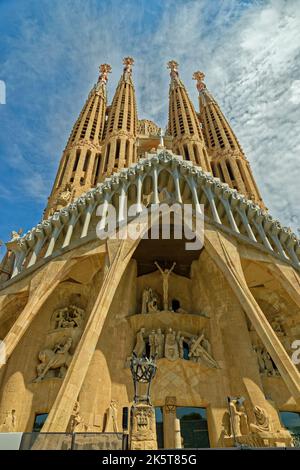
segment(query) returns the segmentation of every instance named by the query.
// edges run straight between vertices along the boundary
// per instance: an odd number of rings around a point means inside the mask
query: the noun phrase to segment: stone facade
[[[171,70],[169,132],[167,137],[157,136],[158,128],[148,122],[138,129],[131,72],[133,59],[125,58],[123,72],[112,106],[108,111],[108,127],[97,125],[103,148],[120,144],[117,167],[114,152],[105,173],[108,177],[96,186],[89,181],[82,195],[74,177],[75,193],[66,176],[74,162],[68,163],[60,185],[50,196],[47,218],[23,236],[17,234],[7,243],[8,253],[3,261],[0,290],[0,339],[4,339],[8,361],[0,370],[0,432],[32,432],[36,414],[49,414],[41,431],[67,433],[96,433],[82,438],[82,445],[96,446],[97,433],[114,433],[115,437],[101,439],[103,449],[121,446],[121,432],[129,432],[131,449],[153,449],[157,447],[154,409],[149,405],[133,403],[134,390],[129,365],[131,354],[155,356],[158,369],[150,389],[152,406],[162,409],[164,446],[169,449],[183,446],[176,410],[182,407],[205,408],[210,447],[225,447],[244,445],[257,447],[292,446],[292,437],[280,422],[279,411],[300,411],[300,370],[291,360],[293,342],[300,337],[299,313],[300,305],[300,243],[293,233],[264,211],[257,192],[252,199],[242,185],[236,189],[203,170],[210,170],[210,154],[198,122],[189,127],[189,119],[199,119],[179,77],[176,62],[168,63]],[[120,223],[123,219],[123,203],[125,199],[149,211],[152,204],[190,203],[195,211],[205,210],[204,247],[186,252],[184,242],[173,237],[168,240],[154,240],[142,238],[148,227],[145,220],[132,218],[127,226],[140,229],[140,237],[99,240],[96,235],[96,224],[106,225],[105,214],[101,218],[96,214],[97,206],[104,202],[115,205]],[[106,104],[105,86],[110,68],[106,63],[101,69],[99,81],[73,130],[67,146],[80,145],[78,138],[87,107],[104,116]],[[180,96],[180,104],[186,102],[183,133],[178,134],[179,114],[174,113],[176,96]],[[137,161],[138,134],[145,146],[148,138],[155,148]],[[126,113],[129,129],[119,135],[114,119],[124,119]],[[89,140],[87,147],[93,156],[99,143]],[[184,145],[194,153],[187,162]],[[122,153],[129,141],[128,160]],[[124,410],[127,410],[128,426],[124,426]],[[35,445],[47,446],[40,440]],[[236,151],[242,152],[236,142]]]

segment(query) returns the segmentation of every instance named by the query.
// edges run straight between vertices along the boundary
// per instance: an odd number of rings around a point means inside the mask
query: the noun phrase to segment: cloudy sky
[[[206,83],[230,121],[251,163],[257,181],[271,214],[296,230],[300,227],[299,193],[300,173],[300,19],[299,0],[213,0],[121,0],[0,0],[0,79],[6,83],[6,104],[0,104],[0,239],[6,241],[12,229],[17,230],[21,227],[26,231],[39,221],[52,185],[60,157],[71,129],[91,87],[97,78],[99,63],[109,62],[113,69],[108,86],[109,98],[111,99],[121,72],[123,55],[131,55],[135,58],[134,75],[140,118],[149,118],[164,128],[167,120],[169,75],[165,63],[171,58],[180,63],[180,74],[197,107],[197,94],[191,74],[198,68],[206,73]]]

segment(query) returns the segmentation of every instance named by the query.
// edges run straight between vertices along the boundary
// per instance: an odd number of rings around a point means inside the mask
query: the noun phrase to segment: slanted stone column
[[[207,229],[205,232],[205,248],[214,261],[224,274],[237,298],[267,350],[271,356],[287,386],[297,403],[300,403],[300,374],[286,352],[280,341],[270,325],[264,314],[255,300],[246,282],[243,272],[237,245],[226,236],[214,230]]]

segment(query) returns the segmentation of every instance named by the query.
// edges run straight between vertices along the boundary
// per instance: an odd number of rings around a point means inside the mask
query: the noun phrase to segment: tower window
[[[186,160],[190,160],[190,158],[188,148],[186,144],[185,143],[183,147],[184,149],[184,153]]]
[[[125,156],[126,164],[129,165],[129,155],[130,157],[129,153],[130,143],[127,139],[126,143],[125,152]]]
[[[109,162],[110,152],[110,142],[107,147],[105,161],[104,172],[107,172]]]
[[[95,185],[97,182],[99,173],[100,163],[101,154],[97,153],[95,158],[93,172],[93,184]]]
[[[229,161],[226,161],[226,166],[231,180],[233,181],[235,180],[231,165]]]
[[[73,167],[73,172],[77,170],[78,165],[80,156],[80,152],[82,151],[78,150],[77,149],[75,159]]]
[[[89,149],[86,154],[86,155],[83,167],[83,171],[86,172],[88,169],[91,153],[91,152]]]

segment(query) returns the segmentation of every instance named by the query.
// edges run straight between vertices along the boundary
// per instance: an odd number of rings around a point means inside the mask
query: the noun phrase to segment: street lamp
[[[151,382],[155,375],[156,374],[157,366],[155,362],[155,358],[151,357],[149,358],[145,356],[141,357],[137,357],[137,356],[134,352],[130,361],[130,367],[133,379],[134,387],[134,403],[145,403],[151,406],[150,396],[150,392]],[[139,394],[139,384],[148,384],[147,386],[146,395]]]
[[[139,358],[134,352],[130,361],[130,367],[133,379],[134,387],[134,401],[131,409],[130,432],[130,450],[153,450],[157,449],[157,442],[155,418],[155,411],[150,400],[150,390],[151,382],[157,370],[157,366],[153,357],[149,358],[145,356]],[[146,393],[143,395],[141,390],[143,386],[146,387]]]

